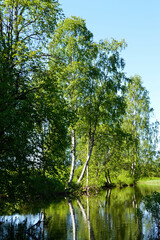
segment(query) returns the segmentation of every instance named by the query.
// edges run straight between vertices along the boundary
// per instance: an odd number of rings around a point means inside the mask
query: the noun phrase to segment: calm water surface
[[[154,191],[160,192],[160,186],[156,185],[139,185],[137,188],[129,187],[121,189],[117,188],[111,190],[103,191],[97,196],[91,197],[84,196],[78,199],[70,200],[72,199],[66,199],[46,205],[44,204],[40,206],[19,206],[18,204],[14,207],[10,205],[6,206],[0,217],[0,239],[4,239],[35,240],[39,239],[50,240],[54,239],[57,240],[95,240],[93,239],[99,240],[108,239],[123,240],[150,239],[154,240],[159,239],[157,236],[157,226],[155,221],[152,217],[150,213],[147,212],[141,199],[146,195]],[[141,213],[142,210],[143,216]]]

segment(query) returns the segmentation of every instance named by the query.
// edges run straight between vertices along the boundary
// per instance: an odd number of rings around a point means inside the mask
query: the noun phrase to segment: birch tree
[[[111,122],[116,121],[123,111],[123,98],[124,84],[126,80],[125,75],[123,72],[124,64],[124,60],[120,56],[120,52],[126,45],[124,40],[119,42],[113,39],[111,42],[107,41],[102,41],[97,45],[98,51],[96,58],[92,61],[95,74],[91,76],[90,85],[91,90],[89,95],[86,99],[86,105],[84,104],[83,114],[85,114],[85,118],[87,127],[88,144],[87,151],[87,157],[83,169],[77,182],[78,184],[82,180],[92,155],[93,149],[95,142],[95,138],[98,127],[104,123],[105,124],[110,125]]]
[[[130,82],[129,82],[125,98],[126,104],[126,112],[124,116],[122,127],[124,131],[132,135],[132,143],[126,152],[127,158],[130,162],[130,172],[135,181],[139,177],[141,164],[143,167],[143,162],[148,161],[147,159],[153,159],[156,152],[157,138],[156,133],[157,131],[155,127],[155,132],[150,129],[152,129],[151,118],[151,114],[153,114],[153,108],[150,107],[150,101],[149,94],[145,87],[144,87],[140,76],[136,75],[137,76],[132,77]]]
[[[88,85],[88,81],[92,59],[93,54],[95,54],[93,39],[93,35],[87,28],[84,20],[76,17],[72,17],[60,22],[57,28],[54,33],[52,41],[50,45],[50,53],[54,56],[58,56],[56,62],[54,57],[50,63],[50,69],[59,68],[57,77],[58,75],[59,88],[62,90],[64,99],[65,99],[68,105],[68,108],[72,116],[70,119],[70,127],[69,127],[71,138],[71,147],[72,159],[71,170],[69,179],[68,184],[72,182],[75,166],[76,158],[76,136],[77,122],[79,119],[79,108],[85,103],[83,103],[87,93]]]
[[[123,99],[122,95],[123,89],[123,83],[126,80],[123,72],[124,62],[120,56],[120,52],[126,45],[124,40],[119,42],[113,39],[110,41],[102,41],[98,44],[93,42],[93,34],[86,28],[85,21],[79,18],[73,17],[70,19],[66,19],[59,24],[56,30],[50,45],[50,52],[52,56],[57,56],[57,60],[53,59],[50,63],[50,69],[53,69],[58,66],[59,70],[58,71],[59,86],[62,90],[64,99],[66,100],[72,116],[70,120],[70,127],[72,155],[72,162],[71,171],[68,183],[69,185],[72,181],[75,167],[76,149],[77,149],[76,145],[84,136],[87,140],[87,151],[86,160],[81,174],[77,182],[78,183],[82,180],[92,154],[97,126],[101,124],[104,120],[109,122],[112,118],[116,118],[117,115],[121,114],[121,107]],[[82,164],[82,159],[78,159],[79,160]]]

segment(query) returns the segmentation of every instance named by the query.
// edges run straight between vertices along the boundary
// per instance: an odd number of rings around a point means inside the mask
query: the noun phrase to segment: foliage
[[[117,175],[117,177],[113,176],[115,177],[112,177],[112,183],[116,185],[117,186],[123,187],[124,186],[130,186],[134,184],[134,179],[130,177],[129,171],[126,171],[122,169]]]
[[[55,77],[48,72],[46,68],[46,63],[48,56],[46,46],[55,28],[56,23],[61,16],[61,10],[57,1],[49,0],[43,2],[39,1],[4,1],[0,2],[0,49],[1,53],[0,70],[0,130],[0,159],[1,167],[0,171],[1,175],[1,192],[14,192],[15,185],[23,187],[24,182],[27,181],[27,185],[31,185],[30,172],[39,169],[43,169],[43,176],[47,169],[52,174],[60,177],[60,173],[66,164],[64,160],[64,153],[67,143],[66,134],[67,130],[66,113],[64,102],[57,89]],[[35,187],[41,191],[45,188],[50,187],[49,178],[48,183],[40,182],[36,173],[37,184]],[[59,189],[56,188],[57,179],[52,180],[52,192]],[[39,181],[39,185],[44,185],[41,189],[37,186]]]
[[[136,76],[130,79],[132,80],[128,84],[125,98],[126,104],[126,108],[122,126],[123,131],[129,135],[130,133],[130,143],[127,149],[123,151],[124,156],[123,158],[128,166],[129,168],[130,174],[136,182],[137,180],[145,169],[144,166],[148,164],[153,162],[156,155],[157,141],[157,131],[158,123],[155,123],[155,127],[153,127],[154,123],[152,124],[150,119],[152,114],[153,110],[150,106],[150,101],[148,92],[143,85],[140,76]]]

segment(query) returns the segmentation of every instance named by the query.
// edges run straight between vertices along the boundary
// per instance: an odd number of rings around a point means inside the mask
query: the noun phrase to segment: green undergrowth
[[[44,177],[41,171],[35,171],[33,172],[28,172],[20,176],[14,172],[15,173],[6,176],[3,180],[1,185],[0,194],[0,199],[4,198],[11,199],[24,199],[28,201],[41,200],[57,199],[59,197],[69,196],[74,197],[83,195],[87,194],[94,195],[99,193],[104,187],[107,188],[118,187],[133,186],[135,182],[134,183],[134,179],[129,176],[128,172],[123,171],[119,175],[115,176],[111,176],[111,184],[107,184],[103,181],[97,185],[95,181],[89,182],[88,188],[86,185],[86,180],[83,180],[81,184],[77,185],[76,183],[77,179],[69,186],[66,185],[67,179],[66,177],[58,177],[58,175],[46,174]],[[160,178],[156,177],[152,177],[150,178],[146,177],[141,179],[136,183],[141,184],[153,184],[160,185]]]
[[[130,176],[128,172],[126,171],[122,171],[122,172],[118,174],[119,175],[113,177],[112,184],[117,187],[131,186],[134,185],[135,180],[131,177]]]

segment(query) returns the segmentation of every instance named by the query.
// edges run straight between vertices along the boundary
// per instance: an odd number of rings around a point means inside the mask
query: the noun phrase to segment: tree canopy
[[[2,191],[7,191],[15,182],[33,181],[33,175],[47,179],[49,185],[59,182],[59,187],[64,190],[66,184],[79,183],[96,184],[100,186],[113,182],[117,177],[121,183],[124,176],[135,181],[142,175],[153,173],[158,163],[157,145],[158,141],[158,122],[152,123],[150,119],[153,110],[150,106],[149,94],[143,85],[140,77],[136,75],[127,79],[124,69],[125,62],[121,55],[121,51],[125,49],[126,45],[125,40],[118,41],[114,39],[94,42],[93,34],[88,30],[85,20],[78,17],[65,18],[57,0],[34,1],[2,0],[0,4],[0,138],[0,178],[3,184]],[[6,176],[8,180],[8,185],[4,185]],[[147,168],[147,172],[142,170]]]

